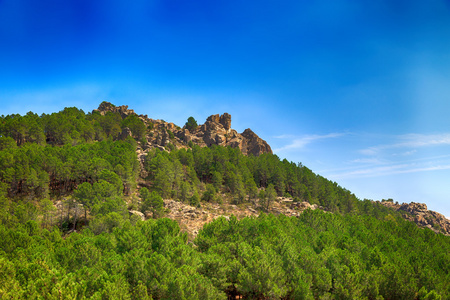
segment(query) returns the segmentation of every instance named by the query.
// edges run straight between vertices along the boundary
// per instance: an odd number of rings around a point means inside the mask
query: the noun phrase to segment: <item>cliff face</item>
[[[239,133],[235,130],[231,128],[231,115],[227,113],[220,115],[218,114],[209,116],[205,123],[190,131],[184,127],[182,128],[174,124],[160,120],[151,119],[146,115],[139,115],[139,118],[143,121],[147,128],[146,136],[147,142],[145,145],[141,145],[143,151],[154,148],[158,148],[162,150],[169,150],[173,147],[178,148],[187,148],[190,142],[198,145],[202,147],[211,147],[212,145],[229,146],[240,149],[243,154],[247,155],[251,154],[257,156],[264,153],[272,153],[271,147],[250,129],[246,129],[243,133]],[[105,114],[110,112],[119,114],[123,119],[132,114],[137,114],[126,106],[115,106],[107,102],[103,102],[96,111]],[[129,129],[125,128],[121,135],[117,136],[120,140],[132,135]]]
[[[404,212],[402,215],[407,220],[414,222],[421,227],[426,227],[438,233],[443,233],[446,235],[450,235],[450,221],[443,215],[434,211],[428,210],[426,204],[422,203],[417,203],[413,202],[400,204],[389,201],[382,201],[381,204],[397,211]]]

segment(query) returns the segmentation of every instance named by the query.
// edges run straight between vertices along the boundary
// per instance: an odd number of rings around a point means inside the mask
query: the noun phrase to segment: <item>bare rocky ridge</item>
[[[187,129],[165,121],[152,119],[145,115],[138,115],[139,117],[148,128],[146,136],[147,142],[145,145],[140,145],[142,151],[146,152],[151,149],[156,148],[163,150],[169,150],[173,147],[178,148],[187,148],[190,142],[198,145],[202,147],[209,147],[213,145],[228,146],[240,149],[245,156],[251,154],[257,156],[264,153],[272,153],[270,146],[250,129],[246,129],[242,134],[231,128],[231,115],[227,113],[220,115],[218,114],[209,116],[204,124],[201,125],[191,132]],[[97,110],[103,115],[109,112],[118,113],[123,119],[132,114],[137,114],[126,105],[120,106],[115,106],[108,102],[102,102]],[[124,139],[133,133],[126,127],[117,139]]]
[[[179,224],[181,229],[187,232],[193,237],[195,237],[204,224],[208,223],[219,217],[229,218],[232,214],[239,219],[246,217],[256,217],[263,211],[258,203],[242,205],[237,206],[227,203],[222,204],[212,203],[202,203],[202,208],[197,208],[175,200],[165,199],[164,205],[168,212],[166,217],[176,220]],[[402,216],[409,221],[414,222],[420,227],[425,227],[430,229],[437,233],[441,233],[446,235],[450,235],[450,221],[441,214],[436,212],[427,210],[427,205],[420,203],[411,203],[395,204],[389,201],[383,201],[382,204],[397,211],[405,212]],[[276,201],[272,203],[271,207],[268,213],[272,213],[276,215],[281,214],[292,217],[298,216],[304,211],[308,209],[319,209],[326,212],[326,209],[316,204],[311,204],[307,202],[294,202],[292,198],[278,197]]]
[[[256,203],[252,205],[248,203],[239,206],[227,203],[222,204],[212,203],[202,203],[202,207],[198,208],[181,202],[170,199],[164,200],[164,205],[167,211],[166,217],[176,220],[179,224],[181,229],[187,232],[191,237],[195,237],[204,224],[208,223],[217,218],[224,217],[228,219],[232,215],[236,216],[239,219],[246,217],[257,217],[261,211],[261,206]],[[316,205],[312,205],[307,202],[293,202],[291,198],[278,197],[277,200],[272,203],[269,213],[277,214],[282,214],[293,217],[300,215],[305,209],[323,209]]]
[[[446,235],[450,235],[450,221],[443,215],[434,211],[428,210],[426,204],[422,203],[415,203],[415,202],[399,204],[392,201],[380,201],[381,204],[394,210],[402,212],[402,216],[406,219],[417,224],[420,227],[426,227],[432,230],[437,233],[442,233]]]

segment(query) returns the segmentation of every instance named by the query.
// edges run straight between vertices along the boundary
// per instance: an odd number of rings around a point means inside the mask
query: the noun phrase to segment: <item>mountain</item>
[[[399,204],[389,200],[376,201],[358,198],[350,191],[321,176],[299,163],[290,162],[273,154],[269,145],[249,129],[239,133],[232,129],[230,114],[212,115],[201,126],[190,116],[183,127],[136,113],[127,107],[103,102],[98,109],[88,113],[74,107],[50,114],[9,115],[0,117],[0,273],[0,298],[11,299],[285,299],[446,299],[450,297],[450,242],[448,220],[436,212],[428,211],[424,203]]]
[[[188,148],[190,142],[202,147],[210,147],[213,145],[237,148],[245,155],[251,154],[257,156],[266,153],[273,154],[269,144],[257,136],[251,129],[246,129],[241,135],[235,130],[231,128],[231,115],[224,113],[209,116],[205,123],[189,130],[186,125],[182,128],[172,123],[159,120],[152,119],[145,115],[139,115],[139,119],[143,121],[148,130],[146,134],[147,143],[141,145],[141,149],[138,153],[139,157],[143,157],[152,149],[156,148],[164,151],[169,150],[172,145],[176,148]],[[446,219],[443,215],[433,211],[428,211],[425,204],[418,204],[414,203],[401,205],[395,204],[390,205],[391,201],[381,201],[380,203],[396,211],[404,212],[401,215],[406,219],[415,223],[420,227],[426,227],[438,233],[450,235],[450,220]],[[103,102],[96,111],[103,115],[107,114],[108,112],[118,114],[124,119],[131,115],[137,115],[132,109],[128,109],[127,105],[120,106],[116,106],[108,102]],[[132,132],[127,126],[119,136],[119,139],[124,139],[128,136],[133,136]]]

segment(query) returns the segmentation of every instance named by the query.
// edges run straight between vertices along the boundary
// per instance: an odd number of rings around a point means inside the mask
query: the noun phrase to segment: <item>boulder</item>
[[[142,212],[134,210],[130,210],[129,213],[131,215],[135,215],[139,217],[143,221],[145,220],[145,216]]]
[[[125,127],[119,135],[118,138],[118,140],[124,140],[128,137],[132,137],[132,133],[130,129],[127,127]]]
[[[226,130],[228,131],[231,127],[231,115],[227,113],[224,113],[224,114],[220,116],[219,121],[220,125],[221,123],[225,129]]]

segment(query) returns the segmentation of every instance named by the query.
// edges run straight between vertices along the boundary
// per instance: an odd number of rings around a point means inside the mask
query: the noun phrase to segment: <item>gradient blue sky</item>
[[[137,112],[183,125],[189,116],[193,116],[201,123],[211,114],[227,112],[232,115],[232,126],[240,132],[249,127],[269,142],[278,156],[304,165],[355,193],[360,198],[378,199],[391,198],[400,202],[426,202],[429,208],[450,216],[450,1],[394,0],[366,1],[337,0],[311,1],[199,1],[163,0],[158,1],[18,0],[0,0],[0,114],[35,112],[40,114],[59,111],[68,106],[75,106],[89,112],[105,99],[117,105],[127,104]]]

